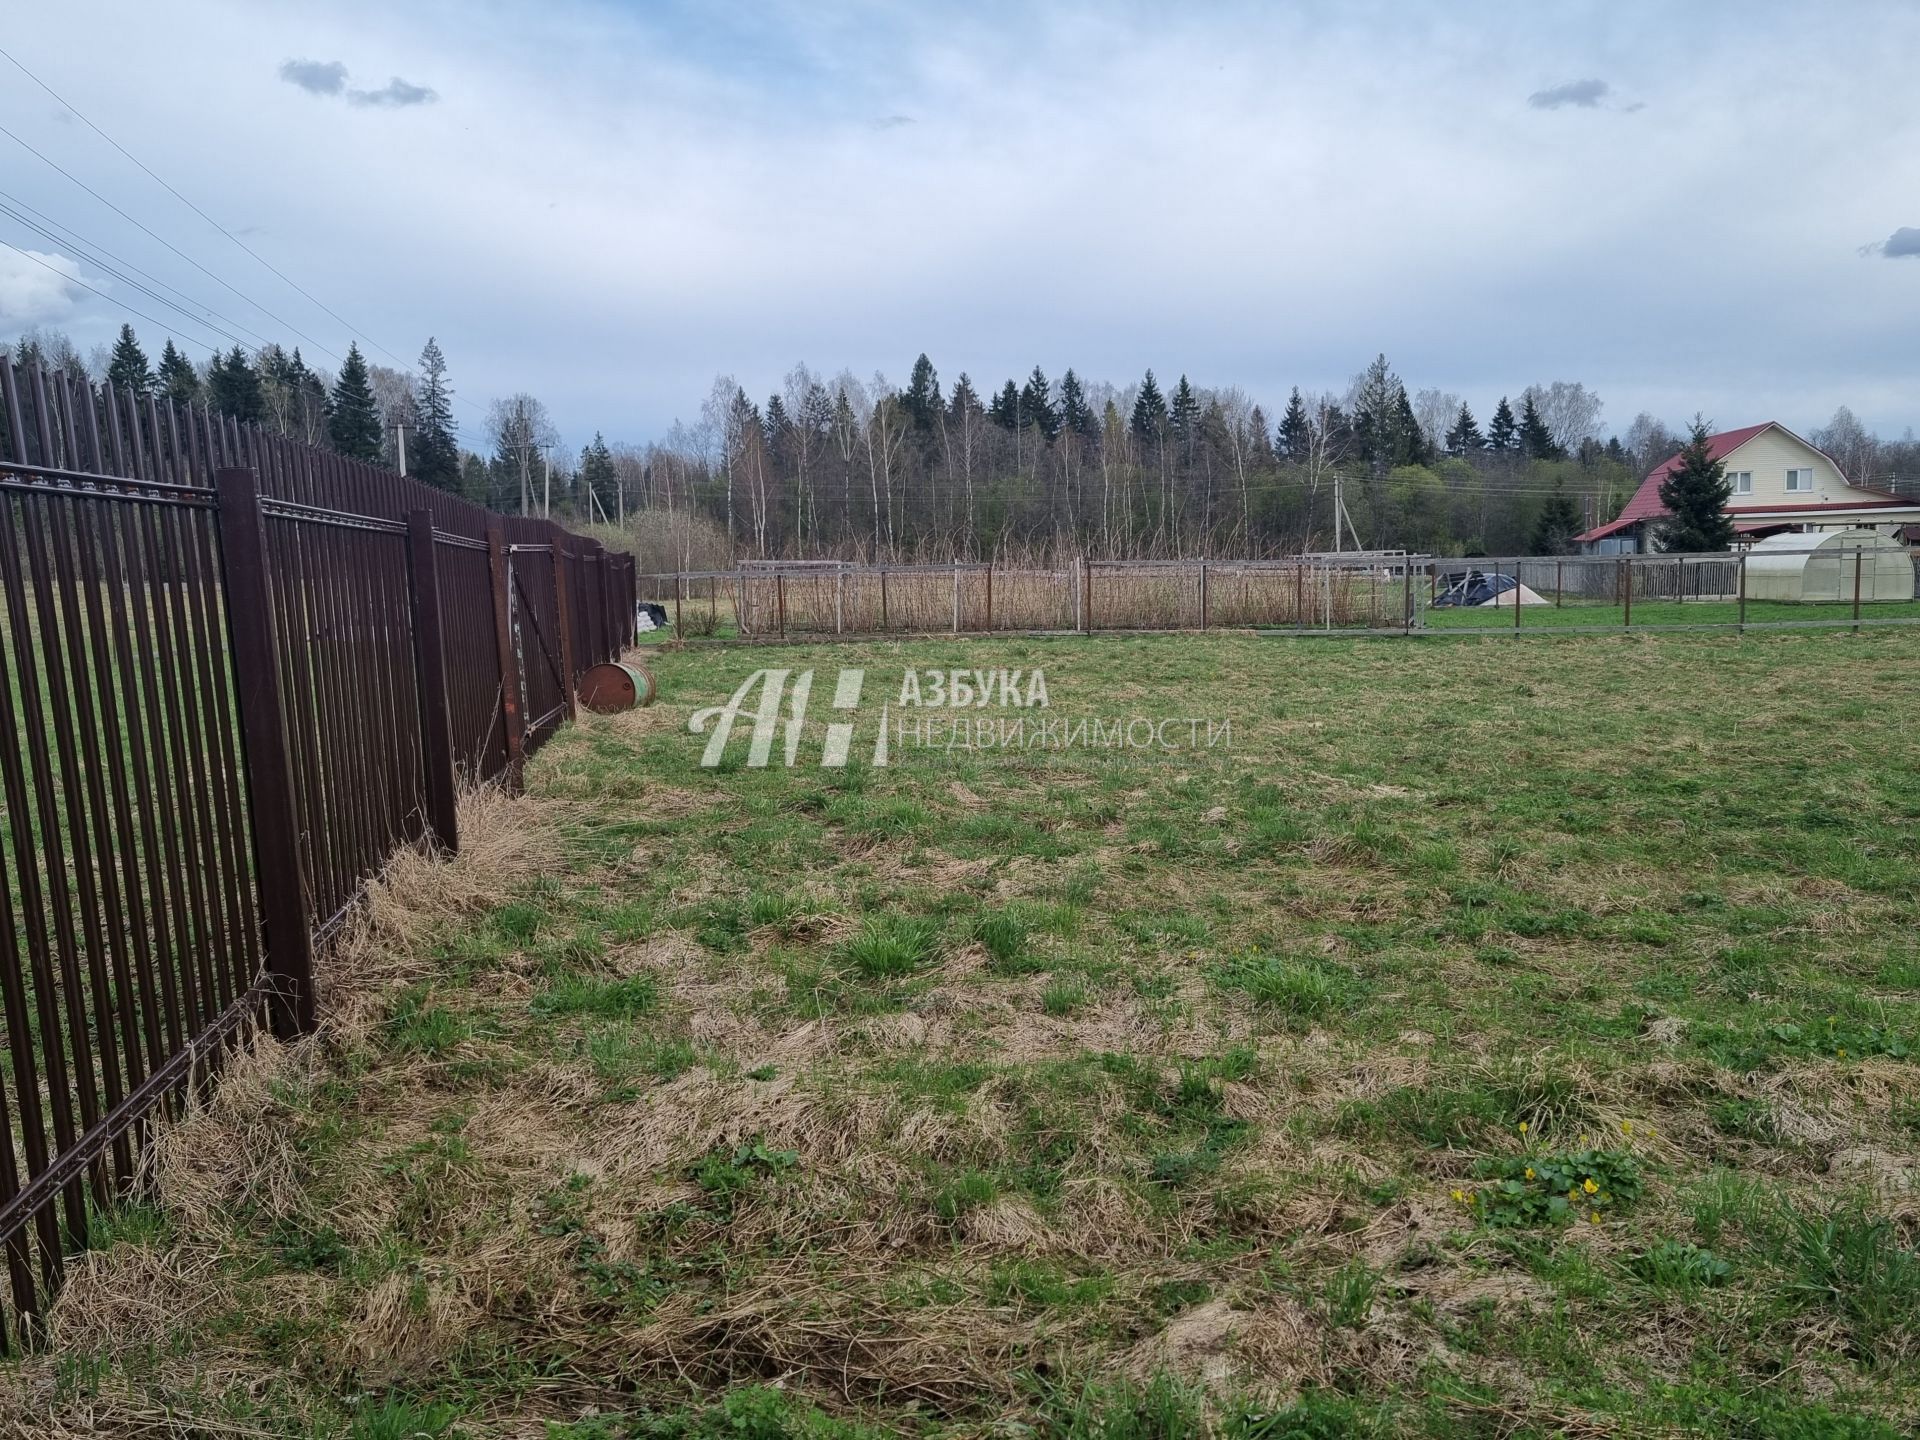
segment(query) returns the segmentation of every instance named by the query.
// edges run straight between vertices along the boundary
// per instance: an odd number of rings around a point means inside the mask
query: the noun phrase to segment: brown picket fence
[[[578,676],[631,643],[635,596],[633,562],[545,521],[502,517],[420,483],[213,414],[0,359],[0,773],[8,904],[0,907],[0,990],[9,1059],[0,1080],[0,1237],[12,1306],[0,1305],[0,1351],[35,1340],[65,1265],[115,1204],[141,1188],[152,1128],[263,1022],[287,1038],[313,1028],[313,957],[399,846],[458,847],[455,801],[461,783],[517,780],[520,764],[570,715]]]

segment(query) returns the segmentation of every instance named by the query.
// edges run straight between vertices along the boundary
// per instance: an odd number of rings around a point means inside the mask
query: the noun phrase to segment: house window
[[[1814,489],[1813,472],[1811,468],[1787,469],[1785,488],[1787,492],[1810,492]]]
[[[1751,495],[1753,489],[1751,472],[1742,471],[1740,472],[1730,472],[1729,478],[1732,485],[1731,494],[1736,495]]]

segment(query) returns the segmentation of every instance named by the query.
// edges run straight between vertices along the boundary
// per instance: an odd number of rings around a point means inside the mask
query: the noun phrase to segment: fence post
[[[1206,560],[1201,559],[1199,572],[1200,630],[1205,631],[1208,627],[1208,568]]]
[[[675,628],[676,638],[684,638],[685,633],[682,622],[682,597],[683,583],[681,573],[676,571],[675,576],[674,602]]]
[[[1091,563],[1090,556],[1083,556],[1083,572],[1082,615],[1083,631],[1088,634],[1092,634],[1091,589]]]
[[[552,565],[556,602],[556,612],[561,674],[561,697],[567,719],[576,719],[574,650],[571,617],[571,566],[562,532],[555,528],[550,531]]]
[[[986,629],[990,633],[993,629],[993,562],[989,559],[985,575]]]
[[[1743,550],[1739,560],[1738,583],[1738,619],[1739,633],[1744,634],[1747,609],[1747,566],[1748,552]]]
[[[890,628],[888,609],[888,599],[887,566],[883,563],[880,568],[881,628],[882,632],[888,632]]]
[[[266,532],[256,477],[252,469],[222,468],[215,476],[227,616],[233,650],[233,665],[266,954],[266,971],[272,983],[270,1010],[274,1033],[285,1040],[309,1033],[315,1028],[311,932],[300,857],[293,777],[273,628],[273,603],[267,567]]]
[[[1861,611],[1863,546],[1856,546],[1852,606],[1853,634],[1858,632]]]
[[[954,634],[959,634],[960,607],[959,600],[960,580],[959,565],[957,559],[953,562],[952,575],[952,630]]]
[[[492,585],[497,655],[499,667],[501,702],[509,782],[517,785],[523,759],[524,743],[520,671],[512,634],[511,613],[511,576],[510,561],[505,543],[503,521],[491,517],[487,523],[487,537]]]
[[[1623,628],[1630,628],[1631,620],[1631,607],[1633,595],[1633,565],[1631,557],[1622,557],[1624,588]]]
[[[415,509],[408,516],[410,592],[417,680],[419,690],[428,833],[437,847],[449,856],[458,852],[456,783],[449,703],[444,662],[444,645],[432,514],[427,509]]]

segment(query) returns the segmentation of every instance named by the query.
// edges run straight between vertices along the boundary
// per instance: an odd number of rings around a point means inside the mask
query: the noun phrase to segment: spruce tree
[[[1397,465],[1426,465],[1432,461],[1431,447],[1418,421],[1403,385],[1399,390],[1393,418],[1391,451],[1393,463]]]
[[[355,343],[350,343],[350,348],[329,398],[328,437],[334,449],[349,458],[375,464],[382,454],[383,430],[381,417],[372,392],[366,364]]]
[[[1197,424],[1201,408],[1197,396],[1186,376],[1182,374],[1177,384],[1170,407],[1168,423],[1170,433],[1184,445],[1191,446],[1197,435]]]
[[[1518,433],[1520,447],[1529,459],[1546,460],[1565,458],[1565,452],[1556,442],[1538,411],[1532,393],[1524,394]]]
[[[1519,429],[1506,396],[1501,396],[1487,431],[1487,449],[1494,453],[1511,453],[1519,448]]]
[[[1444,439],[1449,455],[1464,456],[1478,451],[1486,444],[1469,406],[1463,402],[1454,425]]]
[[[446,361],[435,339],[431,336],[421,352],[414,401],[416,431],[410,448],[409,471],[422,482],[447,491],[457,491],[461,486],[460,458],[452,409],[452,392],[446,377]],[[293,361],[300,364],[297,350]]]
[[[932,430],[942,407],[942,398],[936,372],[928,356],[923,352],[915,361],[908,386],[902,397],[902,403],[915,428],[924,432]]]
[[[1582,529],[1581,515],[1571,498],[1557,486],[1544,504],[1533,529],[1532,548],[1535,554],[1559,556],[1573,553],[1574,538]]]
[[[988,406],[988,415],[993,421],[1009,431],[1017,431],[1020,427],[1020,394],[1015,382],[1009,379]]]
[[[214,411],[244,423],[259,423],[265,416],[265,404],[259,376],[242,347],[236,344],[226,356],[214,355],[208,364],[208,404]]]
[[[1097,434],[1097,420],[1085,399],[1083,388],[1075,372],[1070,368],[1064,373],[1060,386],[1060,409],[1062,424],[1066,431],[1084,439],[1091,439]]]
[[[600,432],[596,431],[593,440],[583,451],[578,476],[583,486],[598,501],[600,512],[611,512],[618,507],[607,504],[606,497],[616,488],[618,476],[612,455]],[[590,518],[594,513],[594,506],[590,500],[581,518]]]
[[[765,407],[763,424],[766,444],[770,455],[780,455],[787,441],[792,425],[781,396],[776,393],[770,395]],[[586,460],[583,455],[583,469]]]
[[[177,404],[189,404],[197,401],[200,396],[200,382],[192,364],[175,346],[169,337],[165,344],[157,372],[157,383],[161,397]]]
[[[1130,417],[1129,428],[1136,440],[1143,444],[1155,443],[1164,437],[1167,429],[1168,417],[1167,405],[1150,368],[1145,375]]]
[[[1299,388],[1294,386],[1277,432],[1277,452],[1282,459],[1297,463],[1305,460],[1310,452],[1312,428]]]
[[[1046,440],[1051,441],[1058,436],[1060,429],[1060,418],[1051,398],[1051,385],[1040,366],[1036,366],[1019,393],[1019,417],[1021,426],[1036,428]]]
[[[1658,526],[1658,540],[1662,550],[1685,552],[1723,551],[1729,548],[1736,532],[1725,508],[1732,489],[1723,462],[1714,458],[1705,422],[1696,414],[1687,443],[1673,462],[1673,467],[1659,485],[1659,497],[1669,516]]]
[[[956,422],[971,414],[977,415],[982,413],[981,403],[968,375],[963,371],[955,384],[948,407],[949,416]]]
[[[123,323],[108,365],[107,378],[120,392],[144,397],[153,389],[153,376],[147,358],[139,344],[131,325]]]

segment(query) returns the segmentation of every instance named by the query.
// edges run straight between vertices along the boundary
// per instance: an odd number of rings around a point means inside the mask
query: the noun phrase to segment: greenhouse
[[[1750,599],[1804,602],[1851,602],[1857,590],[1860,601],[1912,601],[1916,595],[1914,563],[1907,548],[1892,538],[1874,531],[1854,529],[1821,533],[1783,533],[1760,540],[1749,550],[1746,567],[1746,594]]]

